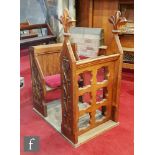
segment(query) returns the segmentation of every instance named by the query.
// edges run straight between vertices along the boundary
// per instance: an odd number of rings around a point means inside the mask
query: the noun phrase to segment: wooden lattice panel
[[[79,135],[97,126],[110,119],[111,114],[112,98],[113,81],[114,71],[114,62],[107,62],[107,63],[99,65],[97,64],[94,66],[90,66],[80,69],[76,71],[76,77],[78,81],[79,74],[80,75],[87,71],[88,73],[88,70],[91,75],[91,83],[90,85],[86,85],[83,87],[78,88],[77,92],[79,97],[87,93],[89,93],[91,97],[88,108],[87,108],[83,110],[79,110],[79,118],[83,116],[84,115],[88,115],[89,113],[90,117],[89,126],[82,130],[79,127]],[[95,117],[96,113],[97,110],[102,108],[103,106],[106,107],[106,115],[101,119],[97,121]],[[103,77],[104,77],[103,81],[99,81],[98,83],[97,76],[98,76],[97,73],[99,69],[103,69]],[[101,89],[103,89],[103,98],[101,101],[97,101],[97,91]],[[103,114],[103,109],[102,112]]]

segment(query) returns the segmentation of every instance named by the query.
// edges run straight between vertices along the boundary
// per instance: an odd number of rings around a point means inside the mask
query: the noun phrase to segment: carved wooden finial
[[[65,35],[69,34],[69,30],[72,25],[73,27],[73,25],[75,22],[75,20],[70,17],[68,9],[65,9],[63,13],[63,16],[60,17],[60,22],[63,26],[64,30],[64,34],[67,34]]]
[[[126,24],[127,22],[127,21],[125,17],[121,17],[121,12],[120,11],[116,11],[115,15],[110,17],[109,20],[109,21],[113,26],[113,32],[118,32],[119,27]]]

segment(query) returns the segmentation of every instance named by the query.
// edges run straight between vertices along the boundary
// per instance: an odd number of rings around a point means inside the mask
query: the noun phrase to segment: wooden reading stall
[[[126,19],[122,17],[120,12],[118,10],[115,15],[110,17],[109,21],[113,26],[113,41],[110,45],[106,50],[105,55],[98,56],[94,58],[89,58],[81,60],[78,57],[76,53],[76,46],[70,44],[70,35],[69,28],[73,25],[75,21],[69,16],[69,12],[65,8],[63,15],[60,20],[63,26],[64,30],[64,40],[63,45],[58,44],[35,46],[31,48],[30,53],[32,75],[33,97],[33,106],[35,111],[39,114],[71,143],[75,147],[89,140],[107,130],[113,127],[118,125],[119,106],[120,90],[120,84],[122,68],[123,50],[119,39],[118,32],[118,27],[126,23]],[[46,80],[45,81],[45,76],[53,75],[54,74],[58,74],[59,71],[61,78],[61,83],[58,82],[58,79],[54,81],[60,84],[61,90],[61,94],[58,99],[54,99],[46,103],[44,93],[46,89],[44,84],[48,84]],[[80,84],[79,81],[83,74],[86,74],[83,84]],[[52,71],[48,74],[48,70]],[[61,59],[59,61],[56,57]],[[53,91],[54,97],[56,95]],[[112,53],[110,55],[107,53]],[[51,91],[55,90],[53,88]]]

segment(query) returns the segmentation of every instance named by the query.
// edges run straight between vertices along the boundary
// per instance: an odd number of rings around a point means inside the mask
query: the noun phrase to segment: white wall
[[[45,23],[46,18],[45,7],[43,4],[44,4],[44,0],[20,0],[20,22],[25,22],[27,18],[30,22],[31,23],[35,24],[40,23]]]
[[[59,17],[63,14],[63,10],[66,8],[68,8],[68,9],[70,13],[71,17],[75,19],[75,13],[76,15],[75,10],[75,0],[58,0],[58,17],[61,18]],[[61,23],[60,25],[60,21],[58,26],[59,28],[59,38],[60,36],[59,41],[63,42],[62,41],[63,33],[63,29]]]
[[[23,22],[27,19],[32,23],[44,23],[46,20],[47,17],[48,21],[53,30],[55,35],[60,36],[60,38],[62,38],[63,33],[63,29],[58,19],[63,14],[63,10],[66,8],[68,8],[71,16],[74,18],[75,18],[75,0],[20,0],[20,16],[21,22]],[[63,41],[62,40],[62,39],[59,40]]]

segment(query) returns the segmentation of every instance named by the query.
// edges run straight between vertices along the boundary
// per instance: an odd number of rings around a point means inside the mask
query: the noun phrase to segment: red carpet
[[[79,147],[75,149],[58,133],[48,124],[32,110],[32,99],[31,78],[30,71],[29,58],[25,53],[21,58],[21,76],[24,76],[25,80],[25,85],[23,89],[21,89],[20,101],[21,101],[20,105],[21,111],[20,109],[20,114],[21,118],[20,122],[21,134],[20,132],[21,140],[21,155],[28,155],[26,154],[34,155],[38,154],[39,155],[133,155],[133,149],[134,151],[133,142],[133,128],[134,124],[133,120],[134,116],[134,103],[133,105],[134,97],[134,85],[133,78],[134,76],[132,72],[123,71],[123,78],[121,84],[121,88],[120,113],[119,122],[120,120],[120,125],[105,133],[84,144]],[[24,152],[23,141],[24,136],[40,136],[40,151],[35,153]]]

